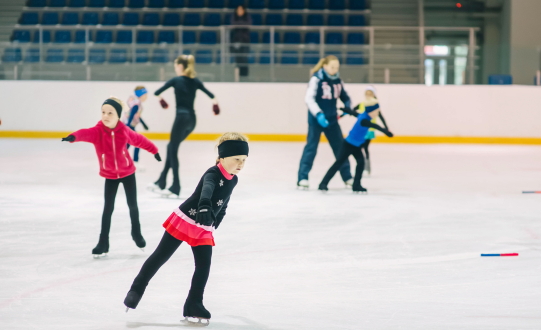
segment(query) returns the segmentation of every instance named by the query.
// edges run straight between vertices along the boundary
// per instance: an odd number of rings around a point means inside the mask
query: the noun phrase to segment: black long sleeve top
[[[176,104],[176,109],[184,109],[190,112],[194,112],[194,104],[196,93],[198,89],[202,91],[206,94],[212,99],[214,98],[214,94],[207,90],[203,84],[199,79],[195,78],[191,78],[184,76],[178,76],[173,78],[168,81],[160,88],[155,92],[155,95],[158,96],[170,87],[174,87],[175,92]]]

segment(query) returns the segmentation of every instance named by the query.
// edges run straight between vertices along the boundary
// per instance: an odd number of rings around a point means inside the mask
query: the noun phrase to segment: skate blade
[[[185,319],[180,321],[180,323],[191,327],[205,327],[209,325],[210,321],[209,319],[200,318],[194,317],[185,317]]]
[[[93,258],[95,259],[99,259],[103,257],[106,257],[107,255],[107,253],[102,253],[104,254],[93,254]]]
[[[301,186],[297,186],[297,190],[299,190],[308,191],[309,189],[309,187]]]
[[[362,192],[358,191],[354,191],[353,193],[355,194],[359,194],[366,195],[367,193],[367,191]]]
[[[143,253],[145,251],[144,248],[140,248]]]

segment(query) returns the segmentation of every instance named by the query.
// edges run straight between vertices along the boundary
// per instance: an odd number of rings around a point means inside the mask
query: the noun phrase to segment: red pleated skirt
[[[191,246],[208,245],[215,246],[213,235],[214,228],[211,226],[205,226],[198,224],[186,215],[178,208],[174,210],[174,211],[164,223],[163,226],[168,233],[174,237],[185,242]]]

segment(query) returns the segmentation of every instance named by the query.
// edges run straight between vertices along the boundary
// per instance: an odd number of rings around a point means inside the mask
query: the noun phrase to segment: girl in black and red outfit
[[[105,202],[102,220],[101,231],[98,245],[91,251],[95,258],[104,255],[109,252],[109,234],[117,191],[120,183],[124,185],[132,226],[131,236],[139,248],[143,248],[147,245],[141,233],[137,197],[135,173],[136,169],[127,149],[128,144],[141,148],[153,154],[157,160],[161,161],[157,147],[144,136],[133,131],[119,120],[120,116],[125,105],[122,101],[112,96],[102,104],[102,120],[95,126],[91,128],[78,130],[61,140],[71,142],[88,142],[94,144],[100,165],[100,176],[105,177]]]
[[[239,133],[226,133],[219,140],[218,149],[219,157],[215,166],[208,169],[202,177],[193,194],[173,212],[163,225],[165,232],[155,252],[147,259],[132,285],[124,301],[126,307],[135,309],[142,297],[148,283],[158,270],[172,255],[180,245],[184,241],[191,246],[195,262],[195,270],[192,280],[191,288],[185,303],[183,314],[188,322],[190,318],[204,319],[209,320],[211,315],[203,305],[203,294],[209,275],[214,239],[212,233],[221,223],[226,213],[231,194],[238,181],[236,174],[242,170],[249,151],[247,138]]]

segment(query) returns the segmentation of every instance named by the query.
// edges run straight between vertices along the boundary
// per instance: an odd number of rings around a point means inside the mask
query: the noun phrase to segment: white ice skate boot
[[[309,188],[309,181],[305,179],[301,180],[297,183],[298,188],[300,188],[304,190],[308,190]]]
[[[346,186],[346,188],[347,188],[351,189],[353,185],[354,179],[352,178],[344,182]]]
[[[160,192],[162,190],[158,185],[154,183],[151,183],[147,185],[147,190],[155,192]]]
[[[180,199],[180,195],[178,195],[172,192],[168,189],[162,189],[164,190],[156,191],[154,192],[158,192],[162,198],[167,198]]]

